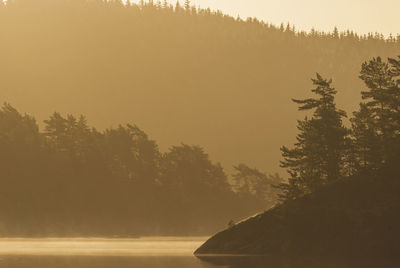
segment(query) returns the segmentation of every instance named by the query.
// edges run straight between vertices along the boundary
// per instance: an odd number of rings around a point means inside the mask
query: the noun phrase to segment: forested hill
[[[392,57],[400,53],[399,38],[384,39],[379,33],[360,37],[352,32],[308,33],[298,32],[290,25],[276,26],[253,19],[241,20],[205,9],[200,10],[187,5],[171,6],[164,4],[123,5],[121,1],[81,0],[11,0],[0,4],[0,98],[36,116],[40,121],[54,111],[86,114],[93,123],[101,128],[109,127],[118,122],[135,122],[157,140],[162,149],[181,142],[203,145],[210,154],[227,166],[242,162],[271,171],[278,169],[279,145],[291,143],[296,129],[294,119],[298,114],[289,100],[293,97],[306,95],[309,89],[309,78],[317,71],[326,76],[335,78],[339,105],[348,110],[354,110],[359,101],[358,93],[362,88],[362,83],[357,79],[360,64],[373,56]]]
[[[291,147],[282,146],[283,166],[290,176],[287,183],[277,186],[283,190],[281,204],[266,212],[236,225],[232,224],[230,229],[216,235],[204,244],[196,253],[201,254],[263,254],[304,259],[311,258],[346,261],[357,260],[379,260],[381,267],[397,267],[400,233],[396,227],[400,222],[399,212],[400,198],[399,170],[400,149],[400,58],[389,58],[386,62],[379,57],[362,64],[360,77],[365,83],[367,90],[360,92],[363,99],[358,110],[352,114],[350,128],[345,127],[342,120],[347,114],[336,107],[335,100],[336,90],[331,87],[332,81],[325,79],[318,74],[316,79],[312,79],[314,86],[312,98],[292,100],[299,106],[298,110],[310,112],[310,117],[298,121],[297,142]],[[394,260],[396,265],[382,265],[381,261]]]
[[[277,201],[277,195],[280,191],[272,186],[282,182],[279,176],[268,176],[246,166],[242,165],[236,168],[235,184],[231,185],[228,181],[226,173],[220,165],[212,162],[204,150],[197,146],[182,145],[174,146],[165,152],[159,151],[157,144],[135,125],[126,125],[101,131],[89,126],[84,116],[77,118],[71,115],[65,116],[58,113],[52,114],[44,123],[44,130],[40,132],[34,117],[20,113],[8,103],[0,108],[0,227],[0,237],[66,237],[95,236],[107,237],[118,236],[124,237],[158,235],[208,235],[227,226],[229,221],[243,218],[270,207]]]

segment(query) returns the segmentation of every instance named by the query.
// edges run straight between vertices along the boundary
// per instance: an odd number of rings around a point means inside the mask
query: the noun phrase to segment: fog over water
[[[141,268],[176,268],[199,267],[214,267],[214,265],[200,260],[193,255],[194,250],[202,244],[207,238],[203,237],[186,237],[182,238],[172,237],[146,237],[148,238],[128,239],[86,238],[78,238],[18,239],[0,239],[0,267],[15,268],[109,268],[126,268],[130,267]]]
[[[165,237],[147,237],[149,238],[127,239],[86,238],[79,238],[61,239],[57,238],[41,239],[0,239],[0,255],[5,256],[15,255],[52,256],[192,256],[194,251],[208,238],[204,237],[187,237],[183,238]]]

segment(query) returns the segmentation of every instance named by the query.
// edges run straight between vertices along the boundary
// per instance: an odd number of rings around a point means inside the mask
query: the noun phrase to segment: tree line
[[[190,2],[173,6],[167,3],[147,2],[124,4],[120,1],[82,0],[9,0],[0,2],[0,75],[2,96],[8,101],[34,113],[39,122],[48,119],[40,126],[33,117],[19,112],[7,104],[2,108],[0,129],[2,182],[0,230],[3,234],[17,235],[52,234],[98,234],[111,235],[208,233],[218,230],[228,222],[269,207],[278,192],[270,184],[279,184],[280,179],[245,165],[236,165],[230,180],[220,165],[212,162],[201,147],[182,145],[163,151],[141,130],[132,124],[102,131],[89,127],[84,117],[62,116],[68,112],[86,114],[102,129],[118,122],[134,121],[146,127],[163,147],[184,140],[196,141],[225,164],[249,162],[270,170],[275,168],[279,153],[274,147],[291,139],[293,131],[289,118],[298,117],[298,112],[287,106],[288,96],[304,96],[307,85],[303,79],[316,70],[335,76],[340,91],[336,101],[348,111],[359,98],[360,82],[353,78],[364,60],[380,54],[384,57],[398,54],[399,42],[397,37],[384,38],[380,33],[360,36],[350,31],[323,33],[314,30],[309,33],[296,31],[290,24],[277,26],[252,18],[246,19],[229,17],[221,12],[191,7]],[[395,125],[380,126],[377,121],[394,116],[389,113],[395,98],[384,104],[381,114],[370,104],[390,97],[371,89],[364,95],[366,102],[353,117],[351,129],[343,123],[345,113],[336,108],[330,81],[318,76],[315,80],[317,98],[297,101],[303,111],[315,111],[314,117],[299,122],[298,146],[283,149],[285,160],[282,165],[291,171],[290,183],[283,188],[287,196],[296,197],[315,190],[327,183],[366,170],[377,170],[393,160],[386,150],[391,150]],[[385,63],[377,59],[377,66],[366,64],[363,80],[370,81],[380,71],[396,80],[394,62]],[[379,64],[385,65],[388,70],[376,71]],[[62,111],[47,118],[52,109]]]
[[[0,236],[77,236],[86,235],[109,236],[168,235],[180,235],[209,234],[223,228],[231,219],[236,220],[271,206],[277,201],[277,191],[272,185],[281,182],[279,177],[267,175],[243,164],[239,165],[234,175],[235,180],[230,180],[220,164],[213,163],[201,147],[182,144],[171,148],[165,153],[159,151],[156,142],[150,139],[144,131],[134,125],[127,125],[100,131],[88,126],[85,116],[62,115],[56,112],[45,121],[42,132],[32,116],[20,113],[9,104],[4,104],[0,111],[0,183],[1,187],[0,218]]]
[[[336,90],[332,87],[332,80],[325,79],[319,74],[312,81],[315,87],[312,91],[316,97],[299,100],[293,99],[295,103],[299,105],[299,111],[307,111],[311,114],[303,120],[298,120],[298,130],[297,141],[292,148],[282,147],[283,160],[280,165],[287,170],[290,176],[288,182],[280,186],[284,193],[281,197],[285,200],[295,199],[319,190],[323,186],[331,184],[337,181],[355,176],[362,176],[375,178],[384,172],[395,172],[400,159],[400,58],[388,58],[387,62],[378,57],[362,64],[359,78],[364,82],[366,89],[361,91],[362,101],[358,109],[349,120],[350,126],[345,125],[346,112],[337,108],[335,101]]]
[[[205,8],[194,7],[190,2],[181,1],[179,5],[153,1],[125,4],[119,1],[83,0],[10,0],[0,6],[0,60],[1,102],[6,101],[33,115],[41,122],[55,110],[64,113],[84,114],[99,128],[103,129],[118,122],[136,122],[155,138],[163,150],[182,141],[199,144],[227,168],[241,162],[249,163],[264,170],[279,172],[280,145],[290,143],[296,130],[291,119],[298,116],[296,109],[290,105],[290,98],[304,96],[308,87],[307,79],[317,70],[335,79],[337,87],[342,89],[337,96],[338,103],[346,111],[354,110],[359,100],[360,83],[356,77],[361,62],[378,55],[385,57],[398,55],[400,48],[397,36],[385,38],[379,33],[358,35],[350,30],[338,29],[323,33],[315,30],[308,32],[299,31],[292,25],[276,25],[253,18],[237,18]],[[260,133],[250,139],[246,136],[250,133]]]

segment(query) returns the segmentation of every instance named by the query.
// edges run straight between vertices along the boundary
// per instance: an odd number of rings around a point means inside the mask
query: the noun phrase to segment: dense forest
[[[312,115],[298,122],[297,142],[291,147],[282,147],[283,160],[281,164],[289,172],[289,181],[280,186],[283,191],[281,204],[267,211],[238,224],[233,224],[226,230],[217,234],[196,251],[196,254],[247,254],[270,255],[284,259],[293,258],[297,260],[314,259],[329,262],[342,262],[348,265],[353,261],[367,261],[390,262],[384,267],[397,267],[399,262],[399,245],[400,233],[397,227],[400,223],[400,177],[400,57],[386,60],[378,57],[362,64],[360,76],[365,85],[359,109],[350,118],[351,126],[345,127],[342,120],[348,115],[336,106],[335,99],[336,92],[331,81],[318,74],[312,81],[315,87],[312,91],[315,97],[304,99],[293,99],[301,111],[311,111]]]
[[[291,25],[276,26],[251,18],[245,20],[224,15],[220,12],[195,8],[187,0],[184,5],[141,1],[139,5],[115,1],[89,0],[10,0],[0,3],[0,97],[6,102],[0,112],[0,166],[1,172],[0,235],[19,236],[69,236],[92,235],[115,236],[209,234],[239,219],[275,205],[278,194],[282,201],[296,200],[343,179],[367,173],[370,178],[398,161],[398,114],[399,61],[392,58],[400,52],[400,39],[373,34],[361,36],[350,31],[340,32],[335,28],[332,33],[299,32]],[[298,122],[299,133],[295,147],[282,147],[283,159],[281,166],[290,172],[287,184],[277,175],[270,175],[258,170],[278,171],[279,145],[292,143],[296,129],[293,118],[299,118],[299,112],[290,103],[291,97],[309,117]],[[310,94],[307,78],[316,70],[322,73],[312,80],[315,88]],[[364,62],[377,55],[392,57],[387,63],[380,58]],[[340,89],[337,96],[331,80],[326,80],[325,76],[335,77],[335,86]],[[348,118],[346,112],[357,108],[361,98],[362,103],[352,117]],[[143,127],[157,143],[133,123]],[[359,98],[359,89],[366,86],[367,90]],[[97,128],[90,127],[83,112]],[[362,61],[361,80],[356,79]],[[21,113],[8,103],[24,109]]]
[[[128,236],[149,235],[207,235],[224,227],[232,220],[237,220],[272,206],[276,203],[279,190],[272,186],[283,182],[278,176],[271,176],[242,164],[235,167],[234,180],[230,182],[221,165],[212,163],[203,149],[197,146],[181,145],[172,147],[165,153],[160,152],[156,143],[148,138],[147,134],[134,125],[121,126],[100,132],[88,126],[85,117],[63,116],[57,112],[44,121],[44,131],[40,132],[34,117],[20,113],[9,104],[5,104],[0,111],[0,184],[1,188],[0,201],[0,236]]]
[[[284,159],[281,163],[282,167],[287,169],[290,176],[289,182],[280,186],[285,192],[283,196],[286,199],[294,199],[318,191],[323,187],[334,183],[342,179],[363,175],[369,177],[373,177],[385,170],[397,169],[397,164],[400,158],[400,56],[397,58],[390,58],[385,62],[380,56],[362,64],[359,78],[364,82],[366,89],[361,91],[362,101],[359,108],[350,119],[351,127],[345,127],[343,119],[347,117],[346,112],[337,108],[335,98],[337,91],[332,84],[332,80],[325,79],[318,74],[316,78],[312,80],[315,87],[312,91],[316,97],[293,101],[299,105],[299,111],[312,111],[312,115],[298,122],[299,133],[296,138],[297,141],[293,148],[282,147],[281,151]]]
[[[171,146],[183,142],[200,145],[206,149],[214,161],[220,161],[226,169],[239,163],[245,163],[270,172],[278,171],[281,144],[290,144],[297,129],[292,119],[299,116],[289,99],[306,96],[310,87],[308,79],[318,70],[323,76],[334,77],[336,86],[341,89],[337,97],[338,104],[346,111],[355,110],[360,100],[359,93],[362,83],[356,78],[361,63],[375,56],[392,57],[400,53],[399,37],[385,38],[379,34],[358,35],[351,31],[339,31],[335,29],[330,33],[322,33],[314,30],[308,33],[296,31],[293,25],[274,25],[254,19],[233,18],[216,11],[195,8],[188,2],[172,6],[164,2],[144,1],[139,4],[124,5],[121,1],[79,0],[11,0],[0,4],[0,98],[33,115],[41,122],[54,111],[77,116],[82,113],[101,130],[119,123],[135,122],[158,141],[160,148],[165,151]]]
[[[315,97],[292,100],[299,105],[299,111],[307,111],[312,115],[298,121],[297,143],[290,147],[282,147],[283,160],[281,164],[289,173],[289,181],[279,186],[283,191],[280,204],[269,210],[237,224],[233,224],[227,229],[215,235],[197,250],[195,254],[244,254],[267,255],[283,260],[303,261],[310,259],[327,263],[343,263],[338,266],[360,267],[360,261],[368,266],[373,262],[385,267],[397,267],[399,262],[399,246],[400,232],[397,227],[400,223],[400,177],[400,57],[386,60],[378,57],[362,64],[360,76],[365,88],[361,93],[362,101],[359,108],[350,118],[351,125],[347,127],[342,123],[347,114],[336,106],[335,98],[336,92],[331,81],[318,74],[312,81],[314,85],[312,92]]]

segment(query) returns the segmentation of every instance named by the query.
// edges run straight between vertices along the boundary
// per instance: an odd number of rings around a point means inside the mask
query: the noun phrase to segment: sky
[[[395,35],[400,34],[400,21],[399,16],[400,4],[400,0],[192,0],[191,2],[202,7],[208,7],[221,10],[225,13],[235,16],[239,15],[243,18],[252,17],[256,17],[270,23],[277,24],[288,22],[295,25],[298,30],[309,30],[314,27],[317,30],[330,31],[336,26],[341,30],[353,30],[359,33],[377,32],[382,33],[387,36],[391,33]],[[181,4],[185,0],[180,0]],[[172,3],[177,1],[171,0]]]

